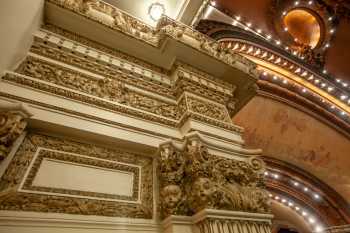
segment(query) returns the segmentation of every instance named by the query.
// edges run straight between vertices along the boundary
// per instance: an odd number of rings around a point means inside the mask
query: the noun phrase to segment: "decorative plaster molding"
[[[7,210],[66,213],[72,214],[112,216],[118,217],[141,218],[150,219],[153,215],[153,161],[151,158],[115,149],[110,149],[97,146],[90,144],[86,144],[58,138],[51,137],[38,134],[28,134],[0,181],[0,210]],[[53,195],[27,193],[16,191],[23,180],[26,170],[33,159],[36,151],[39,147],[62,151],[60,153],[69,152],[63,156],[67,159],[73,159],[68,153],[83,154],[95,159],[89,161],[98,166],[102,166],[101,163],[108,164],[107,160],[123,163],[141,166],[141,177],[140,204],[112,201],[106,201],[98,198],[101,194],[93,194],[96,199],[86,198],[78,198]],[[91,196],[91,193],[87,194],[83,194],[83,196]]]
[[[163,218],[172,215],[183,215],[190,216],[206,208],[210,208],[222,210],[228,210],[264,213],[269,213],[268,198],[267,193],[263,190],[262,173],[264,169],[264,164],[261,159],[254,157],[247,158],[245,161],[225,158],[220,156],[209,154],[205,146],[201,142],[199,137],[194,134],[188,136],[184,144],[179,146],[169,141],[160,145],[160,155],[158,161],[159,166],[160,192],[160,208]]]
[[[23,132],[27,124],[26,118],[31,118],[32,114],[24,104],[20,103],[13,103],[9,104],[0,104],[0,161],[6,157],[10,151],[13,144],[16,140]]]
[[[160,19],[155,29],[132,17],[116,8],[101,1],[86,0],[72,0],[68,1],[64,0],[47,0],[46,3],[51,3],[101,24],[113,30],[115,30],[151,45],[155,47],[161,47],[166,37],[169,37],[195,49],[231,66],[235,68],[244,71],[257,79],[258,73],[255,68],[255,64],[251,62],[247,59],[235,53],[226,51],[221,51],[217,42],[206,36],[194,30],[190,27],[175,21],[165,16]]]

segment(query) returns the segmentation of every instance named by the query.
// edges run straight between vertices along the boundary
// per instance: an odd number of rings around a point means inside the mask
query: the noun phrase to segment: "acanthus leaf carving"
[[[190,216],[204,209],[213,209],[265,213],[269,213],[270,209],[268,196],[262,181],[263,161],[255,157],[250,158],[248,161],[239,161],[209,154],[205,146],[200,143],[197,144],[187,144],[184,150],[177,149],[169,145],[166,147],[162,146],[161,153],[159,160],[159,171],[161,203],[161,211],[162,217],[166,217],[170,215],[185,215]]]

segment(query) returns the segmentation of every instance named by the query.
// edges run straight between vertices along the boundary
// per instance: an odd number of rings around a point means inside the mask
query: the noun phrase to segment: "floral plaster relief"
[[[234,117],[234,123],[245,128],[244,138],[247,146],[251,148],[262,148],[264,155],[272,157],[289,162],[313,174],[328,184],[341,194],[346,200],[350,201],[350,161],[347,154],[350,150],[350,143],[348,139],[334,129],[311,116],[294,108],[280,102],[272,100],[268,98],[257,96]]]

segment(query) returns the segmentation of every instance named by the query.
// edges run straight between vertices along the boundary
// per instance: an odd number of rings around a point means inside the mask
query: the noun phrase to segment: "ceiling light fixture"
[[[156,2],[151,4],[148,10],[148,13],[150,17],[153,21],[158,21],[161,17],[164,13],[165,15],[165,9],[164,5],[158,2]]]

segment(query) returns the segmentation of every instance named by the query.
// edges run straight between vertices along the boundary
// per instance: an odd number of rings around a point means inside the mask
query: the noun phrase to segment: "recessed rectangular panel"
[[[89,192],[117,195],[126,196],[133,196],[133,173],[129,173],[124,171],[113,170],[81,164],[68,163],[64,161],[54,160],[44,158],[37,172],[32,185],[35,186],[68,190],[75,190]]]

